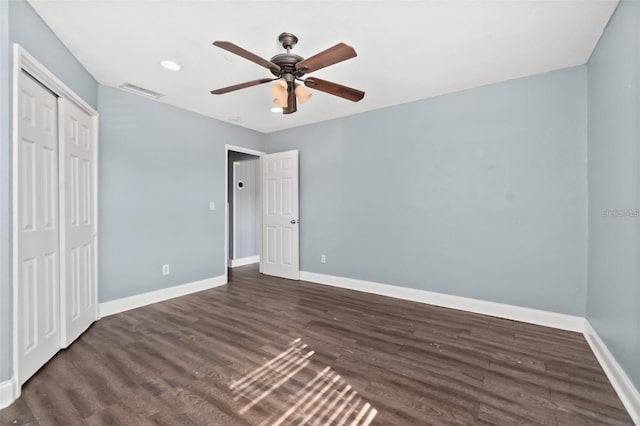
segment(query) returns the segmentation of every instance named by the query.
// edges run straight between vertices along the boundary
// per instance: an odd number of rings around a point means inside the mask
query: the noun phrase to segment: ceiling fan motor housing
[[[304,74],[304,72],[295,69],[295,65],[300,62],[305,58],[291,53],[282,53],[276,55],[271,58],[271,62],[277,64],[280,68],[280,70],[271,70],[272,73],[277,76],[281,76],[282,74],[289,73],[300,76]]]
[[[271,69],[271,71],[275,76],[285,78],[288,82],[292,82],[295,79],[292,77],[302,77],[306,72],[303,70],[296,70],[295,65],[305,59],[298,55],[291,53],[290,50],[298,43],[298,39],[294,34],[283,32],[278,38],[282,45],[287,51],[286,53],[277,54],[271,58],[271,62],[279,66],[281,70],[275,70]],[[285,77],[289,74],[293,76],[289,78]]]

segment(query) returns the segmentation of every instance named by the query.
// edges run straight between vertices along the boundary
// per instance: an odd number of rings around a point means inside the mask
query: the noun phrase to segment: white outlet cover
[[[168,264],[166,264],[162,266],[162,274],[165,275],[169,275],[170,273],[170,265]]]
[[[216,210],[215,209],[215,202],[211,201],[209,204],[209,209],[212,211]]]

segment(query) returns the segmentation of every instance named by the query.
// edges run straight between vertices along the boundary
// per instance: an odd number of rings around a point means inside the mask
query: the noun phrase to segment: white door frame
[[[233,241],[233,259],[236,259],[237,255],[237,246],[236,242],[237,240],[237,236],[236,227],[237,229],[236,218],[237,210],[235,207],[232,212],[233,224],[232,230],[230,226],[230,231],[233,230],[232,243]],[[231,174],[233,178],[234,182],[230,183],[232,188],[233,198],[235,204],[237,199],[236,192],[236,187],[235,183],[236,177],[236,166],[238,163],[234,161],[231,166],[232,170]]]
[[[233,145],[225,144],[225,202],[224,206],[225,210],[225,245],[224,272],[225,282],[228,282],[228,276],[229,244],[229,208],[228,189],[229,181],[228,183],[229,164],[228,157],[229,151],[244,153],[260,157],[266,154],[265,152]],[[261,188],[258,188],[259,200],[260,206],[262,202],[262,195]],[[260,257],[260,265],[259,263],[260,273],[262,270],[262,255]],[[262,218],[261,215],[257,218],[261,222]],[[261,243],[259,246],[260,254],[261,255]],[[261,168],[258,173],[261,175]],[[261,241],[261,236],[259,236],[259,237]]]
[[[98,112],[94,109],[16,42],[13,46],[12,118],[12,171],[11,175],[12,183],[12,278],[13,304],[13,373],[12,380],[14,388],[13,395],[14,400],[20,396],[21,390],[18,372],[18,307],[18,259],[17,255],[18,249],[18,187],[18,177],[19,107],[18,103],[19,87],[19,76],[23,70],[59,97],[72,101],[93,118],[94,129],[93,136],[95,146],[94,159],[95,163],[93,181],[94,213],[95,257],[97,266],[97,238],[98,208]],[[66,309],[63,300],[64,293],[61,285],[60,309],[61,321],[61,330],[66,318]],[[64,127],[58,125],[58,145],[62,144]],[[59,176],[64,176],[64,163],[59,158]],[[64,193],[64,180],[59,178],[59,192]],[[98,276],[96,267],[93,273],[95,282],[98,288]],[[60,233],[61,239],[64,235],[64,228],[61,222]],[[60,270],[65,268],[60,257]],[[59,220],[62,221],[63,216],[59,216]],[[97,291],[95,300],[97,307]],[[65,346],[61,340],[61,348]],[[64,151],[59,149],[59,153]]]

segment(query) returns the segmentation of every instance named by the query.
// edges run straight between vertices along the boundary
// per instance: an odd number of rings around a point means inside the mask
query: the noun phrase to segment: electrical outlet
[[[162,275],[169,275],[170,273],[170,265],[168,264],[164,264],[166,265],[162,265]]]
[[[215,202],[211,201],[209,204],[209,210],[214,211],[215,209]]]
[[[327,255],[323,254],[321,256],[321,263],[324,263],[322,264],[326,263],[326,256]]]

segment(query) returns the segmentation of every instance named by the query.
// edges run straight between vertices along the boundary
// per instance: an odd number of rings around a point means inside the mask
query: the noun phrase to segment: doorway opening
[[[228,151],[228,172],[227,185],[229,209],[228,267],[236,267],[260,262],[260,224],[259,217],[260,213],[259,198],[259,156],[233,151]]]
[[[260,263],[261,239],[261,207],[260,184],[260,156],[264,153],[257,151],[226,145],[226,174],[227,224],[226,259],[228,268]]]
[[[225,205],[226,209],[225,224],[225,278],[228,283],[230,268],[259,262],[259,272],[299,281],[299,217],[298,150],[293,150],[268,154],[258,151],[231,145],[225,145]],[[255,188],[257,194],[251,194],[251,185]],[[254,166],[242,163],[255,161]],[[244,203],[242,207],[237,204]]]

